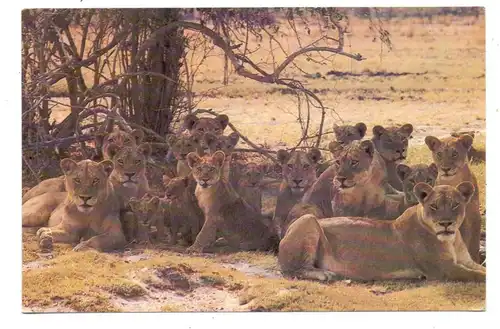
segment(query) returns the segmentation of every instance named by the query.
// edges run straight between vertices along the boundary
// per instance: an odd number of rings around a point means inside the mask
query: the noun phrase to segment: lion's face
[[[398,164],[396,168],[397,174],[403,185],[403,190],[406,199],[409,203],[414,205],[418,203],[418,201],[413,192],[414,186],[418,183],[422,182],[427,184],[431,186],[434,186],[438,174],[438,170],[436,165],[433,163],[430,165],[420,164],[412,166],[411,167],[404,164]]]
[[[468,162],[467,153],[471,147],[473,140],[471,136],[467,135],[463,135],[457,138],[455,137],[449,137],[441,139],[441,140],[433,136],[427,136],[424,141],[432,152],[433,159],[443,177],[453,177],[457,172],[461,168]]]
[[[283,178],[291,189],[292,193],[302,193],[313,184],[317,177],[316,174],[316,166],[321,158],[321,154],[319,150],[313,147],[309,152],[297,151],[293,151],[289,152],[283,149],[278,151],[277,156],[278,160],[281,165],[281,171]]]
[[[221,151],[225,153],[226,156],[231,154],[239,140],[239,135],[234,132],[227,136],[219,135],[219,136],[212,133],[204,133],[203,138],[204,144],[208,149],[209,154],[213,154],[217,151]]]
[[[165,198],[172,200],[181,198],[189,185],[189,177],[177,177],[171,178],[166,175],[163,176],[163,181],[165,188]]]
[[[241,177],[239,181],[239,185],[245,187],[259,187],[269,167],[265,164],[258,164],[251,162],[244,165],[241,170]]]
[[[202,117],[204,118],[199,118],[195,115],[191,114],[187,114],[184,119],[184,127],[189,130],[190,134],[197,134],[202,135],[205,133],[209,132],[219,136],[222,135],[224,130],[229,123],[229,119],[227,115],[219,115],[214,118]]]
[[[104,136],[103,143],[103,155],[104,159],[112,159],[112,155],[110,155],[109,150],[110,145],[113,144],[120,148],[125,146],[130,147],[135,147],[142,142],[144,135],[143,131],[138,129],[133,130],[129,133],[115,128],[112,132]]]
[[[113,163],[109,160],[105,160],[99,163],[89,160],[83,160],[78,163],[67,158],[60,161],[60,165],[65,177],[66,190],[70,199],[76,206],[78,211],[85,213],[91,213],[97,204],[106,198],[108,191],[108,179],[109,175],[113,169]]]
[[[189,136],[183,135],[179,136],[171,135],[167,135],[167,143],[171,149],[174,155],[177,160],[185,160],[187,156],[190,152],[201,152],[201,139],[199,134],[194,134]]]
[[[208,156],[200,157],[195,153],[189,153],[187,157],[188,164],[192,171],[193,176],[199,186],[203,188],[207,188],[212,186],[216,184],[220,179],[225,158],[224,152],[220,151],[216,151],[212,156],[206,155]]]
[[[440,185],[433,188],[429,185],[425,183],[418,183],[414,188],[414,193],[423,209],[423,215],[421,219],[424,225],[428,227],[432,232],[436,234],[437,238],[442,241],[453,241],[464,219],[466,207],[474,193],[474,187],[472,183],[468,182],[463,182],[455,187],[448,185]]]
[[[348,145],[342,146],[339,142],[334,141],[329,144],[329,148],[334,158],[334,165],[336,169],[336,174],[332,183],[341,190],[346,190],[364,182],[369,179],[370,169],[374,154],[374,144],[370,141],[366,140],[364,141],[355,141]]]
[[[406,124],[400,127],[398,126],[386,128],[379,126],[375,126],[373,129],[373,136],[372,140],[376,149],[385,160],[395,162],[397,163],[406,159],[408,147],[408,142],[413,131],[413,126],[410,124]]]
[[[145,195],[142,199],[138,199],[134,197],[130,198],[129,203],[130,208],[135,215],[138,222],[144,225],[150,225],[152,220],[154,216],[159,210],[160,201],[157,196],[149,197]]]
[[[142,144],[136,147],[124,147],[120,149],[117,145],[110,145],[109,151],[114,163],[114,169],[112,173],[113,179],[114,179],[124,186],[135,186],[140,182],[139,180],[144,176],[146,169],[146,162],[151,153],[151,146],[148,144]]]
[[[335,137],[337,142],[341,144],[349,144],[356,140],[361,140],[365,135],[367,127],[364,123],[358,123],[355,125],[343,125],[339,126],[335,124],[334,127],[334,131]]]

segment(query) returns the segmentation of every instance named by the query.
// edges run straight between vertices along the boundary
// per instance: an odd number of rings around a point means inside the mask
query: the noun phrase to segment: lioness
[[[76,251],[88,248],[92,248],[104,251],[123,247],[125,240],[121,227],[120,218],[120,207],[119,200],[111,183],[108,178],[113,168],[113,164],[109,159],[98,163],[88,160],[77,162],[70,159],[63,159],[60,164],[65,177],[66,198],[54,208],[53,198],[61,199],[62,192],[48,192],[30,199],[23,206],[23,227],[32,227],[49,226],[40,228],[37,232],[38,242],[41,249],[48,251],[52,249],[53,243],[78,243],[74,249]],[[81,238],[85,238],[85,241],[80,242]],[[47,211],[48,207],[54,210]]]
[[[193,176],[197,183],[195,193],[198,203],[204,214],[205,218],[204,224],[193,245],[188,248],[188,252],[201,251],[215,242],[217,231],[228,241],[229,245],[240,250],[269,250],[277,246],[278,238],[264,223],[265,218],[245,202],[224,179],[222,173],[225,157],[223,151],[216,151],[213,155],[201,158],[195,153],[189,153],[187,162],[192,169]]]
[[[481,163],[486,161],[486,153],[485,149],[476,149],[472,144],[471,147],[468,152],[468,158],[470,162],[474,164]],[[457,138],[464,135],[468,135],[472,137],[473,140],[475,136],[475,135],[474,131],[468,131],[464,132],[455,132],[451,133],[451,136]]]
[[[203,150],[201,146],[201,137],[199,133],[195,133],[191,135],[184,135],[178,136],[171,134],[167,135],[167,143],[177,162],[177,176],[186,176],[190,174],[190,169],[186,161],[186,157],[188,153],[192,152],[196,152],[200,155],[203,155]]]
[[[272,221],[279,236],[282,235],[281,228],[287,217],[289,212],[292,208],[302,197],[307,190],[313,185],[317,178],[316,173],[316,167],[321,157],[320,151],[316,148],[311,148],[308,153],[301,151],[293,151],[289,152],[282,149],[278,151],[277,156],[278,160],[281,165],[279,168],[283,178],[281,183],[274,213]]]
[[[363,123],[358,123],[355,125],[344,125],[338,126],[340,125],[334,124],[334,129],[335,138],[338,143],[347,145],[356,140],[362,140],[365,135],[367,130],[367,126]]]
[[[102,152],[104,160],[111,159],[111,157],[108,150],[111,143],[115,144],[119,147],[128,146],[135,146],[142,141],[144,134],[142,130],[133,130],[130,134],[124,131],[115,128],[112,132],[104,136],[102,144]],[[61,176],[47,179],[35,186],[23,195],[22,200],[23,205],[28,200],[38,195],[48,192],[65,192],[64,175]]]
[[[465,219],[460,229],[461,234],[471,256],[474,261],[479,262],[480,233],[481,227],[481,218],[479,205],[479,191],[476,177],[471,171],[468,163],[467,154],[472,144],[473,139],[468,135],[464,135],[457,138],[451,137],[440,139],[433,136],[426,136],[425,142],[431,151],[433,159],[439,170],[436,182],[437,185],[445,184],[450,185],[456,185],[462,182],[471,182],[475,188],[475,192],[470,203],[467,205]]]
[[[318,219],[312,215],[304,215],[291,224],[285,236],[280,243],[278,261],[284,275],[298,278],[325,281],[346,277],[359,280],[404,279],[415,279],[423,276],[430,280],[485,281],[486,269],[472,260],[462,239],[459,229],[466,215],[466,207],[475,191],[471,182],[464,182],[455,187],[447,185],[432,187],[425,183],[418,183],[413,190],[420,204],[410,208],[394,221],[371,220],[366,218],[344,217]]]
[[[411,137],[413,130],[413,126],[410,124],[403,124],[405,125],[385,128],[379,125],[378,125],[373,128],[373,134],[372,141],[377,151],[381,156],[384,161],[388,182],[391,186],[399,191],[402,191],[403,187],[401,182],[398,177],[396,170],[397,164],[406,159],[408,147],[408,141]]]
[[[262,193],[261,184],[265,174],[268,170],[267,164],[257,164],[253,162],[249,162],[241,165],[240,172],[240,176],[238,181],[235,187],[236,192],[251,206],[258,212],[262,212]]]

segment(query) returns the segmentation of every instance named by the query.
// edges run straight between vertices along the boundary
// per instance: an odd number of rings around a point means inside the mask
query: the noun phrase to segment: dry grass
[[[286,70],[285,75],[299,79],[309,88],[316,90],[326,106],[335,109],[344,121],[353,123],[363,121],[371,128],[374,124],[388,125],[410,121],[416,129],[409,152],[409,164],[430,162],[431,154],[422,141],[426,135],[445,136],[454,130],[485,131],[485,48],[484,19],[460,18],[448,16],[430,20],[412,19],[392,20],[386,23],[395,47],[389,52],[373,42],[366,25],[357,19],[352,20],[352,35],[346,43],[352,52],[358,52],[369,58],[361,63],[339,57],[335,58],[334,66],[321,66],[299,57],[299,64],[309,73],[321,73],[326,79],[311,79],[292,69]],[[35,261],[37,265],[23,271],[23,306],[28,307],[47,307],[56,305],[86,312],[123,310],[112,302],[117,295],[126,298],[147,298],[144,286],[153,283],[152,269],[171,267],[200,282],[204,287],[234,293],[240,299],[241,310],[270,311],[315,310],[468,310],[485,309],[485,284],[439,283],[432,282],[418,283],[405,282],[353,283],[340,282],[328,285],[310,282],[286,280],[282,278],[262,277],[226,267],[227,263],[245,263],[266,271],[277,271],[276,256],[259,253],[240,253],[204,258],[177,254],[165,251],[145,250],[148,259],[128,263],[118,254],[101,254],[93,252],[74,253],[66,246],[57,246],[52,260],[40,259],[32,236],[23,235],[23,265]],[[297,105],[293,96],[282,94],[277,86],[261,84],[232,74],[227,88],[222,86],[223,61],[221,56],[211,58],[201,67],[194,91],[207,96],[198,106],[202,108],[213,108],[228,115],[237,128],[252,140],[276,148],[290,145],[300,137],[300,130],[293,115]],[[485,165],[472,165],[480,186],[481,210],[485,210]],[[187,311],[186,305],[168,301],[158,306],[159,310],[170,312]],[[351,73],[341,77],[333,77],[325,74],[330,70]],[[55,111],[54,119],[61,120],[68,110],[60,108]],[[298,45],[289,37],[282,42],[292,50]],[[484,145],[484,134],[476,134],[475,146]],[[328,113],[327,128],[337,120],[333,113]],[[319,113],[313,112],[313,122],[318,123]],[[55,88],[65,89],[62,83]],[[257,52],[256,57],[267,54]]]

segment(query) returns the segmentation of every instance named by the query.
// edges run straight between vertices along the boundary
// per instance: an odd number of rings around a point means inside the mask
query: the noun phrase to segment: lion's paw
[[[78,243],[73,249],[73,251],[77,252],[80,251],[84,251],[90,249],[91,249],[88,245],[87,241],[85,241]]]
[[[51,252],[53,248],[53,241],[52,232],[50,228],[41,228],[37,231],[36,235],[38,240],[38,244],[41,251],[44,252]]]

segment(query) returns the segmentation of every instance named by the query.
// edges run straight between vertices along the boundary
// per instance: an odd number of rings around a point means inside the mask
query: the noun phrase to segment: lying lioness
[[[400,217],[393,221],[373,220],[356,217],[347,217],[327,218],[319,220],[313,215],[304,215],[290,225],[279,247],[279,264],[284,275],[306,279],[325,281],[344,277],[361,280],[394,279],[415,279],[423,276],[429,279],[471,281],[485,281],[486,269],[473,261],[462,239],[459,228],[464,219],[466,205],[474,193],[474,185],[469,182],[462,182],[456,188],[446,185],[432,187],[425,183],[418,183],[413,190],[420,204],[406,210]]]

